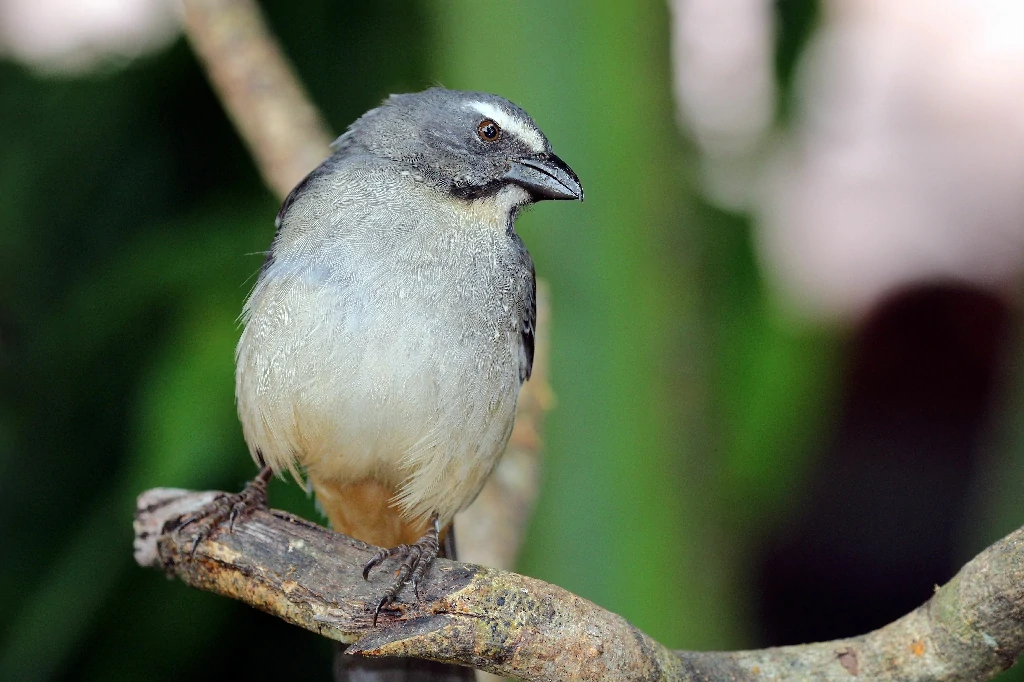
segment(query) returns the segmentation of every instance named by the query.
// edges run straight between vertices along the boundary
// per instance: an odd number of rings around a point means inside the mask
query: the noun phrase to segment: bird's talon
[[[418,602],[422,601],[419,591],[419,586],[429,567],[439,553],[439,545],[438,541],[439,527],[434,518],[430,529],[417,543],[410,545],[400,545],[394,548],[381,550],[364,565],[363,571],[364,579],[367,579],[370,570],[388,557],[396,555],[403,555],[403,559],[393,574],[392,581],[384,593],[374,612],[373,625],[376,626],[377,618],[381,610],[385,605],[394,601],[402,588],[411,583]]]
[[[200,509],[164,523],[163,533],[179,533],[187,527],[198,524],[190,536],[191,544],[189,550],[189,558],[194,558],[198,546],[209,537],[218,526],[227,520],[228,532],[233,532],[236,521],[250,510],[266,507],[266,480],[273,474],[269,468],[264,468],[255,480],[246,485],[242,492],[235,494],[219,494]]]
[[[364,580],[368,580],[369,572],[389,556],[388,550],[381,550],[368,561],[364,565],[362,572]]]
[[[374,611],[373,619],[372,623],[373,627],[376,627],[378,617],[382,608],[387,604],[391,603],[394,599],[393,595],[386,593],[381,599],[377,605]]]
[[[236,502],[232,505],[229,517],[229,523],[228,525],[229,533],[233,532],[236,520],[246,511],[246,503],[244,499]]]

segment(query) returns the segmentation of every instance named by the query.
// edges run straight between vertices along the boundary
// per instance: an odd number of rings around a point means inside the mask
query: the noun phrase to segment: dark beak
[[[535,201],[548,199],[555,200],[583,200],[584,196],[583,190],[578,178],[571,168],[554,153],[544,153],[513,160],[503,179],[518,184],[529,192]]]

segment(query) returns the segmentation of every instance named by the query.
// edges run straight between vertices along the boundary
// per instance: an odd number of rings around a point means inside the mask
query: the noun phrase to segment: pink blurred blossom
[[[926,280],[958,279],[997,289],[1009,288],[1024,268],[1024,3],[1011,0],[831,0],[824,25],[804,57],[798,90],[801,100],[799,121],[782,141],[767,168],[757,209],[759,249],[768,275],[787,302],[813,314],[855,316],[894,288]]]
[[[705,190],[720,204],[740,209],[749,201],[752,179],[765,134],[771,126],[775,103],[774,80],[772,65],[773,33],[771,18],[772,0],[672,0],[669,5],[672,13],[672,49],[674,69],[674,88],[681,121],[703,152],[702,171]]]
[[[81,72],[113,60],[126,60],[165,46],[178,34],[180,24],[174,0],[0,0],[0,52],[46,72]]]

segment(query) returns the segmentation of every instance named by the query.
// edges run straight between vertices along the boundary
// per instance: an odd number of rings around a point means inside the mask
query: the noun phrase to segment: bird
[[[514,227],[520,211],[542,200],[584,200],[583,188],[575,172],[553,152],[548,139],[525,110],[497,95],[436,87],[421,92],[393,95],[355,121],[332,145],[333,153],[290,192],[278,212],[271,248],[241,315],[244,326],[236,351],[236,401],[245,441],[262,471],[231,511],[232,521],[250,503],[265,503],[265,485],[272,475],[289,472],[307,484],[333,529],[382,549],[364,566],[363,577],[391,556],[402,559],[398,572],[383,591],[373,619],[411,582],[415,591],[447,538],[455,514],[471,504],[504,451],[513,427],[519,390],[532,372],[536,318],[536,281],[533,261]]]

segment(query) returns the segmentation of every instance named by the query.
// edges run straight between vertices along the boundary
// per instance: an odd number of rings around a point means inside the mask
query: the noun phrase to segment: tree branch
[[[276,509],[259,511],[237,522],[232,533],[222,526],[192,554],[189,532],[161,534],[165,522],[201,507],[220,493],[155,488],[139,496],[135,525],[135,557],[140,565],[157,567],[195,587],[235,598],[304,628],[352,645],[348,652],[366,656],[410,656],[474,667],[489,672],[530,680],[604,679],[615,680],[649,679],[690,681],[805,680],[986,680],[1009,667],[1024,650],[1024,529],[1018,530],[983,551],[921,607],[884,628],[862,636],[829,642],[741,652],[671,652],[622,618],[556,586],[510,572],[439,559],[421,587],[419,603],[407,588],[393,610],[382,612],[375,629],[371,621],[384,578],[363,581],[360,568],[376,549]]]
[[[326,126],[267,27],[253,0],[184,0],[182,4],[185,30],[193,49],[205,67],[210,80],[241,136],[248,146],[267,185],[282,199],[309,172],[328,156],[331,138]]]

